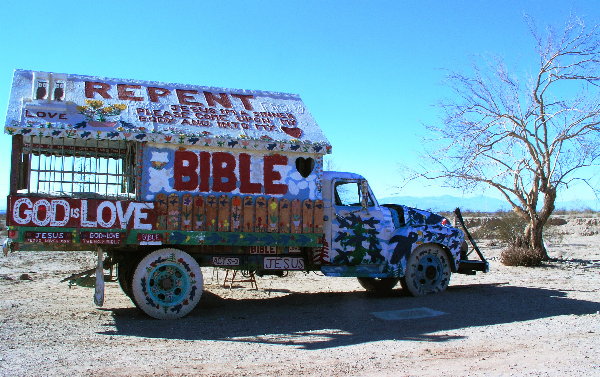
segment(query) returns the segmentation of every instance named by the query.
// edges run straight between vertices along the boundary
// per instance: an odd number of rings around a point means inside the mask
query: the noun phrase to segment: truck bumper
[[[479,271],[484,273],[489,271],[489,264],[487,261],[467,260],[461,260],[459,264],[458,272],[459,274],[474,275]]]

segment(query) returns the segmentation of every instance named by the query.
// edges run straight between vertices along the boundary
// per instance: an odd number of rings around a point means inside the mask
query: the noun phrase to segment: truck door
[[[333,182],[333,213],[329,254],[331,263],[335,265],[357,266],[362,265],[379,265],[385,262],[384,252],[389,236],[390,230],[386,220],[376,204],[365,180],[357,179],[338,179]]]

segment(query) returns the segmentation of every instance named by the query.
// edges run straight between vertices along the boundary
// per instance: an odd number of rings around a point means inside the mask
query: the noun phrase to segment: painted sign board
[[[277,248],[273,246],[251,246],[250,249],[250,254],[276,254],[277,252]]]
[[[260,232],[255,230],[234,232],[227,229],[220,231],[216,228],[203,230],[190,230],[177,218],[170,222],[174,226],[158,221],[161,209],[152,202],[146,202],[91,199],[59,198],[26,196],[8,196],[7,225],[18,234],[17,242],[46,243],[121,245],[127,244],[150,245],[174,244],[197,245],[223,245],[256,246],[252,251],[261,254],[276,253],[276,246],[288,247],[293,246],[320,247],[322,234],[308,233],[301,234]],[[215,211],[211,216],[207,208],[205,215],[197,214],[209,218],[221,218],[229,222],[215,205]],[[189,202],[210,201],[210,196],[190,196]],[[246,198],[222,196],[221,201],[245,201]],[[243,215],[237,214],[240,222],[245,221]],[[172,213],[182,213],[175,206]],[[171,229],[178,223],[180,228]],[[232,216],[231,211],[225,212]]]
[[[212,264],[215,266],[239,266],[240,264],[240,258],[234,257],[220,257],[214,256],[216,257],[212,257]]]
[[[72,233],[70,232],[31,231],[27,231],[25,234],[25,242],[36,243],[71,243],[72,239]]]
[[[267,153],[249,150],[213,149],[197,146],[185,146],[146,144],[142,158],[141,197],[146,200],[158,200],[159,196],[164,202],[164,195],[171,195],[175,193],[181,196],[185,194],[216,193],[231,196],[241,195],[266,196],[268,200],[273,197],[303,200],[320,200],[322,197],[320,176],[323,170],[323,158],[318,155],[279,153]],[[296,167],[298,159],[313,161],[310,170],[303,170],[304,177]],[[280,207],[272,199],[269,204],[272,210],[280,211]],[[286,213],[289,218],[289,203],[286,202]],[[285,229],[289,228],[289,220],[287,220]]]
[[[304,270],[304,262],[303,258],[293,257],[265,257],[263,260],[263,265],[264,269],[269,270]]]
[[[187,144],[239,145],[251,149],[274,149],[324,154],[331,152],[331,146],[298,95],[274,92],[232,89],[180,84],[21,70],[15,70],[5,127],[5,132],[13,135],[42,134],[53,137],[88,138],[164,143]]]
[[[118,245],[122,243],[125,238],[125,234],[121,232],[103,232],[82,231],[80,234],[80,239],[81,243],[86,244],[97,244],[114,245]]]
[[[9,196],[9,214],[6,222],[10,225],[29,227],[57,227],[80,228],[123,229],[129,229],[152,230],[154,222],[154,203],[146,203],[127,201],[101,200],[97,199],[53,198],[27,197],[19,197]]]

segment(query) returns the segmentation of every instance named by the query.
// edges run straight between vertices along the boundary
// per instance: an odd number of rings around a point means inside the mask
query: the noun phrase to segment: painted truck
[[[328,276],[358,278],[364,289],[380,291],[391,290],[398,282],[414,296],[445,290],[452,274],[488,270],[485,260],[469,261],[465,233],[440,215],[400,205],[380,205],[363,177],[357,174],[323,171],[323,157],[332,151],[330,144],[298,95],[290,94],[16,70],[4,129],[12,138],[11,172],[7,219],[9,238],[3,247],[7,250],[97,250],[96,303],[102,305],[104,267],[116,264],[118,280],[124,292],[148,315],[162,319],[183,317],[198,304],[203,290],[202,266],[248,271],[258,274],[281,274],[286,271],[319,271]]]

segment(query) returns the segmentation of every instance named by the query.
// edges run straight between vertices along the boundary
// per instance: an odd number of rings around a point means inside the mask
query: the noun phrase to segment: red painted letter
[[[99,82],[89,82],[85,81],[85,94],[86,98],[94,98],[94,93],[98,93],[102,97],[106,99],[111,99],[112,97],[108,94],[108,90],[110,90],[111,86],[110,84]]]
[[[218,96],[213,93],[205,91],[204,90],[204,95],[207,102],[208,106],[215,106],[215,102],[220,104],[221,105],[226,108],[232,108],[232,105],[228,96],[226,93],[222,93]]]
[[[196,189],[198,185],[198,174],[196,170],[198,166],[198,157],[193,151],[175,151],[174,172],[174,188],[178,191],[192,191]]]
[[[177,96],[180,104],[187,105],[201,105],[201,103],[192,101],[194,99],[193,95],[198,93],[198,91],[194,90],[188,90],[176,89]]]
[[[147,88],[148,96],[151,102],[157,102],[159,101],[159,97],[163,97],[168,95],[171,93],[170,90],[162,88],[154,87],[149,87]]]
[[[240,99],[246,110],[253,110],[253,107],[249,100],[250,99],[255,97],[251,95],[233,94],[232,93],[232,97],[234,97]]]
[[[282,179],[281,174],[272,168],[276,165],[287,165],[288,161],[287,157],[282,155],[270,155],[264,157],[264,178],[265,194],[284,194],[288,192],[288,186],[285,184],[278,184],[273,182]]]
[[[200,183],[199,187],[200,191],[204,192],[208,192],[210,189],[209,185],[210,173],[210,165],[211,153],[202,151],[204,152],[200,152]]]
[[[244,153],[239,154],[239,164],[240,186],[240,192],[246,194],[261,193],[262,189],[262,185],[259,183],[253,183],[250,181],[251,159],[251,155]]]
[[[212,154],[213,164],[212,163],[213,170],[213,191],[220,192],[231,192],[236,188],[237,180],[235,174],[235,170],[236,162],[234,156],[225,152],[216,152]]]
[[[144,98],[140,97],[135,96],[135,91],[134,93],[133,89],[141,89],[140,85],[117,84],[118,98],[122,100],[137,101],[142,101],[143,99]]]

